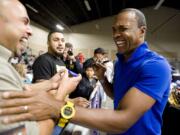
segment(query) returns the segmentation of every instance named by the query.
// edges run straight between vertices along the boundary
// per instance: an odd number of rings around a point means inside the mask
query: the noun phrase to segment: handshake
[[[28,120],[30,121],[35,120],[39,121],[40,120],[45,120],[50,118],[55,119],[59,118],[59,107],[60,109],[63,104],[64,106],[66,96],[75,90],[76,87],[79,83],[82,78],[81,75],[78,75],[73,72],[69,70],[65,69],[60,71],[56,74],[50,79],[45,81],[25,86],[25,91],[12,92],[8,91],[1,93],[0,98],[0,116],[2,116],[7,115],[1,119],[0,123],[4,123],[5,124]],[[56,93],[55,94],[49,93],[52,91],[56,91]],[[73,76],[77,76],[75,77],[69,77],[70,75]],[[14,114],[19,114],[15,116]]]

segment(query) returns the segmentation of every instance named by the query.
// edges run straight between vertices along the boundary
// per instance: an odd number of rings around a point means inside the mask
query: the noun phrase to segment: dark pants
[[[163,114],[163,124],[162,131],[162,135],[180,135],[180,110],[177,109],[169,105],[171,104],[167,103],[166,107]]]

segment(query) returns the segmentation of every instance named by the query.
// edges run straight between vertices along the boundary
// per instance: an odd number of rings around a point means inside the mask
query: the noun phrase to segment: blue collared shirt
[[[114,91],[114,108],[116,109],[118,106],[119,102],[128,91],[130,88],[134,87],[138,89],[144,93],[150,96],[155,100],[156,100],[155,104],[146,112],[144,114],[128,131],[123,134],[124,135],[161,135],[162,115],[163,111],[167,101],[170,87],[171,77],[171,69],[168,63],[165,58],[152,51],[148,49],[148,46],[146,42],[145,42],[139,46],[133,53],[130,58],[126,61],[124,61],[124,59],[123,55],[119,54],[117,54],[118,59],[115,65],[114,84],[113,83]]]

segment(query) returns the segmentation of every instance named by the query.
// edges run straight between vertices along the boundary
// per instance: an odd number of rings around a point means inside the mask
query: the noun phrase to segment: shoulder
[[[33,67],[36,66],[41,66],[48,65],[53,62],[52,57],[47,53],[40,55],[35,61],[33,65]]]
[[[41,55],[34,61],[41,61],[48,60],[52,60],[52,56],[51,58],[50,54],[46,53]]]
[[[167,61],[167,60],[162,57],[158,57],[151,57],[140,64],[139,71],[137,76],[138,76],[137,80],[134,86],[135,87],[148,95],[159,101],[163,98],[164,95],[168,95],[169,88],[171,80],[171,70],[170,66]]]
[[[18,74],[14,67],[9,63],[7,62],[0,62],[0,75],[12,76],[13,77],[12,73],[13,75],[15,72],[16,76]]]
[[[1,62],[0,67],[0,85],[1,83],[0,88],[0,90],[22,90],[22,88],[23,84],[21,78],[14,68],[8,63],[3,62],[5,63],[2,64]]]
[[[155,53],[153,53],[152,56],[147,59],[144,60],[144,62],[142,62],[142,64],[141,68],[143,72],[147,72],[147,71],[152,73],[153,74],[157,73],[159,74],[163,74],[161,75],[166,74],[171,74],[171,66],[170,66],[168,61],[162,56],[159,55]]]
[[[157,89],[163,86],[164,87],[170,84],[172,76],[171,73],[171,67],[168,62],[164,57],[157,55],[158,56],[151,57],[148,59],[147,59],[140,65],[139,70],[140,71],[138,77],[139,79],[137,80],[142,80],[140,81],[144,83],[143,84],[147,86],[148,85],[152,84],[153,90],[157,85]]]

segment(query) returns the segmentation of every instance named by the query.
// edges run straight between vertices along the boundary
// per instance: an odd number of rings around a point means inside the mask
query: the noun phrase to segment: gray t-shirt
[[[8,63],[9,57],[11,56],[11,52],[7,49],[0,45],[0,92],[5,91],[22,91],[23,89],[23,83],[21,78],[17,71],[16,71],[10,63]],[[25,122],[26,132],[27,130],[27,135],[38,135],[38,131],[39,132],[37,127],[38,127],[36,122]],[[8,124],[10,125],[4,125],[0,123],[0,134],[5,131],[18,127],[24,125],[24,122],[20,122],[22,123]],[[0,119],[2,118],[1,116]]]

